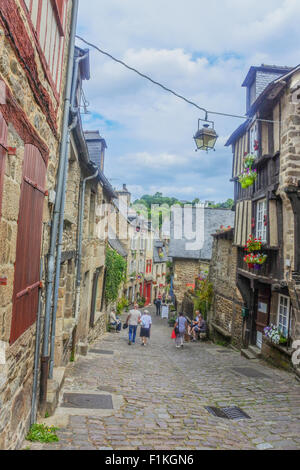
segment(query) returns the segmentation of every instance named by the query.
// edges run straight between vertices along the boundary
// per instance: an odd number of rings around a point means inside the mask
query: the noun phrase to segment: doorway
[[[264,330],[269,324],[270,311],[270,307],[271,291],[269,286],[265,286],[258,289],[257,307],[257,311],[255,324],[256,332],[256,346],[260,349],[262,348],[262,344],[264,332]]]

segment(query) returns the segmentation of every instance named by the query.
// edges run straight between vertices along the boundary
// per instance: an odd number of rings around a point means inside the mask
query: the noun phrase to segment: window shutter
[[[14,343],[29,327],[35,323],[38,306],[38,291],[40,284],[40,261],[43,211],[45,192],[46,165],[38,149],[31,145],[25,145],[23,172],[19,211],[14,287],[13,300],[13,311],[10,342]]]
[[[2,205],[3,185],[4,181],[5,163],[6,156],[7,136],[7,125],[0,111],[0,218],[1,220],[2,210]]]

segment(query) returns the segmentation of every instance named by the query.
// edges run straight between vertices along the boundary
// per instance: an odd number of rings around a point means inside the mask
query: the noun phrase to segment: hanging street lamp
[[[199,119],[198,122],[198,130],[195,135],[194,138],[197,147],[196,151],[201,150],[206,150],[208,153],[208,150],[215,150],[215,145],[218,138],[218,136],[214,128],[214,122],[212,121],[208,121],[207,118],[207,114],[205,120]],[[200,128],[200,122],[205,122],[205,123],[201,129]]]

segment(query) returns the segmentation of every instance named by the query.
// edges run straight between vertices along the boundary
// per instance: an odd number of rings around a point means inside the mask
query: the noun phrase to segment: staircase
[[[241,351],[241,355],[249,360],[259,360],[257,359],[261,358],[261,350],[256,346],[249,346],[248,349],[242,349]]]

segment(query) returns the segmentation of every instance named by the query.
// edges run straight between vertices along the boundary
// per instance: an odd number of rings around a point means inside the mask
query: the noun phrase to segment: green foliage
[[[170,327],[174,327],[177,319],[177,314],[176,316],[170,317],[168,321],[168,323]]]
[[[217,340],[213,342],[215,343],[213,344],[217,344],[215,345],[223,347],[228,347],[229,343],[224,340]]]
[[[139,297],[138,300],[138,304],[139,308],[143,308],[144,307],[146,302],[146,298],[144,297]]]
[[[196,297],[194,301],[194,307],[195,311],[199,310],[206,320],[207,318],[207,314],[210,309],[212,303],[213,297],[213,284],[211,283],[206,279],[205,279],[198,283],[198,288],[195,292]]]
[[[233,208],[234,204],[234,200],[233,199],[229,199],[225,202],[221,203],[216,203],[212,201],[210,201],[208,202],[208,206],[209,208],[220,209],[226,209],[230,210]]]
[[[143,195],[139,200],[134,201],[133,206],[139,215],[143,217],[152,222],[152,226],[156,229],[161,229],[164,220],[170,218],[170,211],[171,207],[177,205],[183,207],[186,205],[195,205],[201,203],[200,198],[195,198],[192,202],[186,201],[180,201],[174,197],[165,197],[162,193],[158,192],[154,195]],[[225,202],[217,203],[210,201],[207,206],[211,208],[215,208],[226,209],[231,210],[234,204],[233,199],[229,199]],[[153,206],[159,206],[158,210],[153,210]]]
[[[115,251],[107,247],[106,252],[106,271],[105,294],[105,299],[107,303],[115,302],[118,298],[119,290],[121,283],[125,280],[127,268],[126,260]]]
[[[127,311],[128,311],[129,305],[129,301],[124,297],[122,297],[118,303],[117,306],[117,315],[121,315],[122,314],[124,310]]]
[[[58,442],[59,440],[58,435],[57,437],[56,431],[59,429],[54,427],[55,426],[50,427],[45,424],[36,424],[32,425],[29,432],[26,437],[26,440],[33,442],[49,443],[54,442]]]

